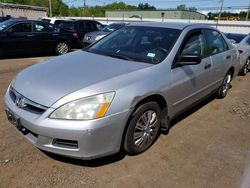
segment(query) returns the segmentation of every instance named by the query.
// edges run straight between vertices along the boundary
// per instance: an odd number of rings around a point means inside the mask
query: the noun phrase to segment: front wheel
[[[232,73],[229,71],[224,78],[222,84],[219,89],[218,92],[218,98],[222,98],[226,97],[227,94],[231,86],[232,77]]]
[[[148,102],[138,107],[136,111],[133,114],[128,126],[128,128],[125,135],[124,144],[124,148],[126,152],[130,155],[134,155],[139,154],[145,151],[149,148],[150,148],[157,138],[158,137],[161,123],[161,111],[159,105],[155,102]]]
[[[57,55],[61,55],[65,54],[69,52],[69,47],[67,43],[65,42],[60,42],[56,45],[56,49],[55,50]]]

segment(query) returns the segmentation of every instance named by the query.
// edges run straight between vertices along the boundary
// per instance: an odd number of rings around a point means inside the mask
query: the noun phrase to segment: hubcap
[[[68,48],[67,44],[63,43],[59,43],[57,46],[57,51],[58,49],[59,54],[64,54],[68,52]]]
[[[229,90],[230,86],[231,79],[231,75],[229,73],[224,80],[223,83],[223,88],[222,92],[225,93]]]
[[[154,140],[156,136],[158,131],[157,128],[157,121],[158,121],[157,117],[156,112],[152,110],[147,110],[149,111],[144,112],[139,119],[136,124],[133,137],[134,143],[137,147],[141,148],[151,145]]]
[[[248,60],[246,65],[247,69],[247,71],[250,71],[250,60]]]

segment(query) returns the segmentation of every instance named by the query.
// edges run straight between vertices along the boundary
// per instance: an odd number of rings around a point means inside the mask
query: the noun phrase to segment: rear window
[[[61,22],[59,25],[59,27],[65,30],[69,31],[73,31],[74,33],[75,29],[74,24],[73,22]]]
[[[228,39],[232,39],[233,40],[237,42],[235,43],[240,43],[246,36],[247,35],[235,34],[226,34],[226,36]]]

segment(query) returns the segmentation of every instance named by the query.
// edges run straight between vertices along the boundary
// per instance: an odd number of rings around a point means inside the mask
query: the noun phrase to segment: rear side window
[[[85,23],[85,32],[89,32],[94,31],[93,24],[93,22],[87,21]]]
[[[204,31],[207,43],[207,49],[208,55],[212,55],[220,53],[225,51],[229,49],[228,46],[225,41],[222,35],[218,32],[214,30],[206,30]]]
[[[15,32],[31,32],[32,31],[32,27],[31,23],[19,23],[10,28],[10,31]]]
[[[205,56],[205,44],[204,39],[202,33],[203,32],[197,32],[188,36],[188,37],[183,47],[181,52],[181,56],[188,55],[192,56],[192,55],[196,56],[200,56],[201,57]]]
[[[34,31],[37,32],[53,32],[54,31],[54,27],[51,25],[39,23],[35,23],[34,26]]]
[[[62,28],[67,31],[75,32],[75,26],[73,22],[61,22],[63,23],[59,24],[59,27]]]

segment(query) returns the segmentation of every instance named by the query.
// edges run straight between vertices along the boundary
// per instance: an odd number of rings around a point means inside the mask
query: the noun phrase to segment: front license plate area
[[[6,110],[6,113],[8,121],[12,124],[20,131],[21,131],[21,129],[20,118],[14,114],[14,113],[9,110]]]

